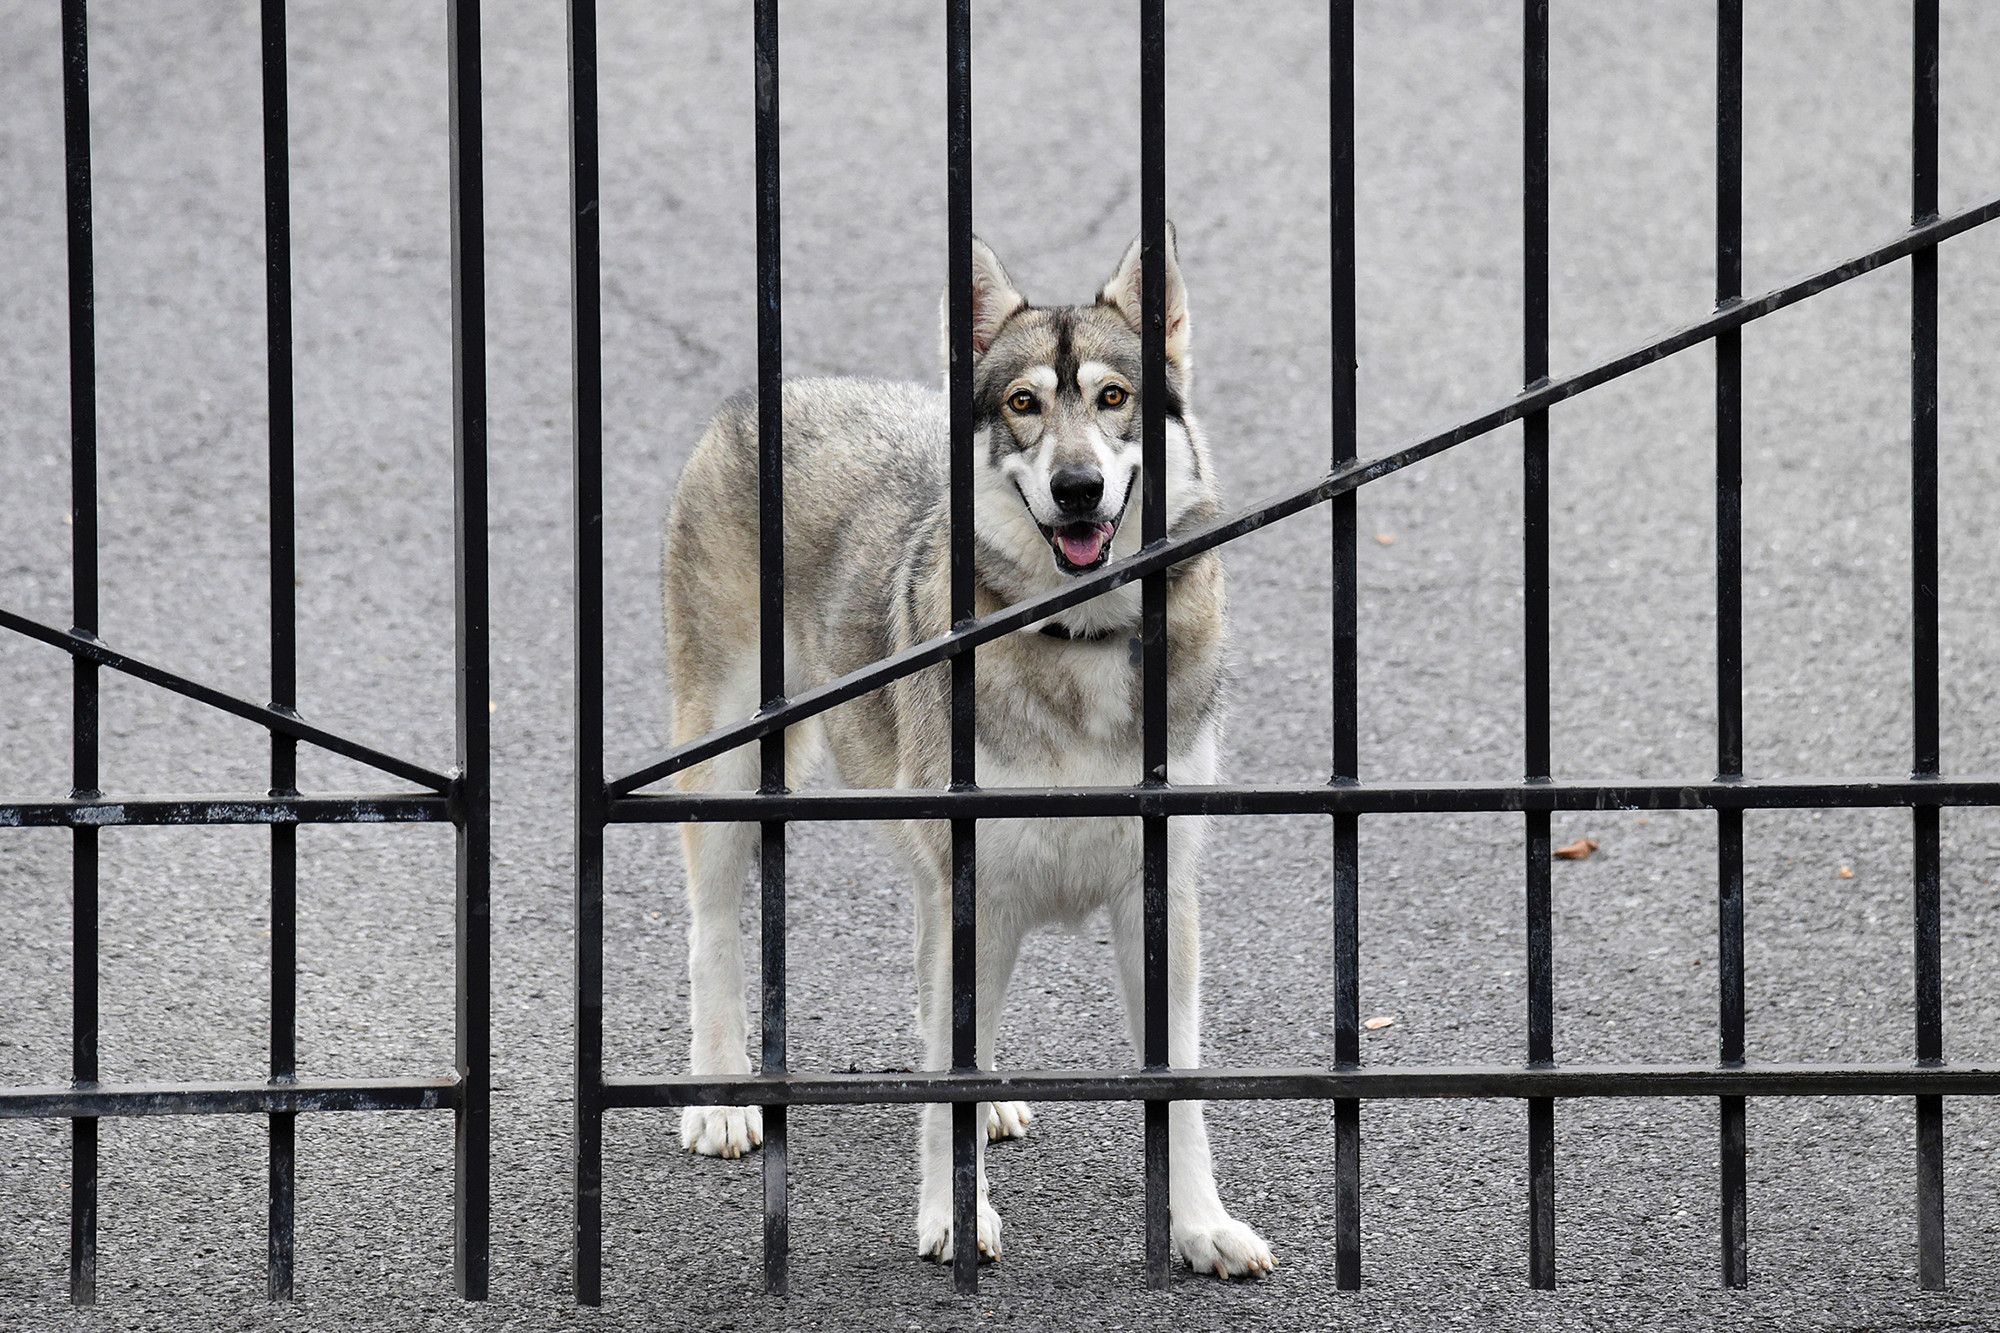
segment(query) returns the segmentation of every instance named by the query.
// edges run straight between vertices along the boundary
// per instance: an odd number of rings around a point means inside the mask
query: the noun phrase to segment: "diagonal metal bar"
[[[1964,210],[1907,231],[1887,243],[1745,301],[1734,302],[1671,333],[1569,375],[1541,383],[1492,408],[1385,455],[1345,464],[1311,484],[1280,494],[1255,507],[1184,532],[1043,595],[1023,601],[864,667],[672,750],[657,761],[607,785],[607,795],[619,798],[679,771],[824,712],[923,669],[1310,508],[1492,432],[1526,416],[1617,379],[2000,217],[2000,194]]]
[[[291,714],[248,702],[117,651],[92,636],[72,631],[63,631],[0,608],[0,627],[68,651],[74,658],[107,667],[222,711],[257,723],[277,734],[306,742],[440,792],[448,791],[453,779],[313,726]]]

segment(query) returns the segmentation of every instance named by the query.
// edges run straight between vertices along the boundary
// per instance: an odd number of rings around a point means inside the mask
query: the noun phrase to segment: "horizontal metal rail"
[[[449,822],[452,818],[452,800],[444,793],[261,797],[164,796],[129,799],[0,801],[0,827],[62,827],[71,828],[131,826],[344,824]]]
[[[1063,1071],[837,1072],[738,1076],[612,1076],[603,1084],[606,1108],[666,1108],[693,1105],[827,1105],[1006,1101],[1070,1101],[1650,1097],[1675,1096],[1883,1096],[2000,1094],[2000,1067],[1888,1064],[1629,1065],[1380,1067],[1362,1068],[1293,1067],[1132,1070],[1107,1074]]]
[[[452,1076],[377,1079],[302,1079],[290,1081],[94,1084],[0,1089],[0,1119],[138,1116],[169,1114],[237,1114],[458,1109],[461,1092],[460,1080]]]
[[[1031,817],[1108,817],[1154,815],[1250,815],[1569,811],[1976,807],[2000,805],[2000,777],[1649,781],[1515,781],[1488,783],[1369,783],[1143,787],[841,790],[766,794],[747,792],[660,793],[621,797],[609,803],[609,823],[637,823],[784,820],[876,820]]]
[[[227,713],[258,723],[277,734],[306,742],[390,774],[442,792],[451,786],[452,778],[310,725],[293,713],[246,701],[117,651],[91,635],[58,629],[0,608],[0,627],[65,650],[77,659],[120,672]]]
[[[1055,591],[1025,600],[810,690],[778,706],[673,749],[660,760],[606,785],[610,797],[626,796],[662,778],[824,712],[910,674],[1045,619],[1057,613],[1444,452],[1550,406],[1707,341],[2000,217],[2000,194],[1964,210],[1908,230],[1890,242],[1748,300],[1727,303],[1708,316],[1667,335],[1568,376],[1546,380],[1506,402],[1391,453],[1338,467],[1313,484],[1274,497],[1258,506],[1151,545],[1092,574],[1076,577]]]

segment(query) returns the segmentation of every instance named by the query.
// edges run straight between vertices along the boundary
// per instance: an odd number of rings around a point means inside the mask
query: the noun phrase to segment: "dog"
[[[1091,305],[1042,308],[1028,304],[990,248],[973,240],[974,560],[980,614],[1051,590],[1140,546],[1140,244],[1136,239]],[[792,695],[945,632],[949,629],[948,414],[946,395],[920,386],[849,379],[808,379],[783,385],[786,692]],[[1133,785],[1141,781],[1140,587],[1132,583],[977,650],[977,781],[988,787]],[[759,708],[757,404],[747,393],[726,401],[707,429],[680,479],[666,527],[664,597],[675,743],[685,743]],[[989,1069],[1006,989],[1026,931],[1109,915],[1119,985],[1135,1050],[1141,1046],[1143,950],[1139,819],[982,819],[977,829],[977,1060]],[[948,787],[950,667],[938,664],[787,730],[787,783],[795,788],[829,751],[843,783],[859,789]],[[756,824],[683,824],[690,907],[691,1067],[699,1075],[748,1074],[740,905]],[[1222,564],[1212,550],[1175,565],[1167,578],[1169,780],[1199,785],[1216,780],[1225,684],[1226,617]],[[1201,1104],[1181,1101],[1170,1109],[1170,1194],[1174,1247],[1192,1268],[1226,1277],[1263,1275],[1274,1265],[1267,1243],[1226,1211],[1216,1191]],[[926,1069],[950,1067],[950,825],[932,820],[886,825],[915,882],[917,1014]],[[1186,290],[1170,232],[1166,270],[1168,529],[1179,532],[1218,516],[1220,504],[1204,436],[1187,406],[1191,366]],[[1169,1058],[1175,1068],[1198,1065],[1198,871],[1205,821],[1182,816],[1169,823]],[[917,1241],[920,1255],[946,1261],[954,1255],[949,1111],[924,1108]],[[762,1142],[757,1108],[689,1107],[682,1114],[682,1144],[694,1153],[737,1158]],[[755,790],[760,772],[753,744],[680,772],[680,790]],[[988,1138],[1024,1136],[1033,1115],[1019,1102],[982,1106]],[[990,1204],[981,1151],[977,1245],[984,1259],[999,1257],[1001,1220]]]

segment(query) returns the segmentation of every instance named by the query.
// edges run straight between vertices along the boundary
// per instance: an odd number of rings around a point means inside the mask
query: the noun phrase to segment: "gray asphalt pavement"
[[[74,1315],[64,1301],[66,1129],[0,1121],[0,1326],[28,1329],[1119,1328],[1894,1329],[2000,1327],[2000,1107],[1947,1105],[1949,1291],[1916,1290],[1912,1112],[1906,1099],[1759,1101],[1750,1108],[1751,1288],[1717,1285],[1715,1105],[1704,1100],[1564,1103],[1558,1122],[1560,1291],[1525,1289],[1525,1112],[1515,1103],[1374,1105],[1364,1111],[1364,1291],[1333,1291],[1330,1110],[1297,1102],[1210,1108],[1223,1197],[1278,1253],[1270,1280],[1141,1290],[1139,1116],[1131,1106],[1058,1106],[991,1160],[1008,1250],[970,1302],[913,1254],[913,1117],[864,1107],[794,1115],[793,1297],[757,1294],[757,1165],[689,1159],[668,1115],[625,1113],[608,1130],[606,1306],[579,1312],[567,1297],[569,1006],[569,382],[564,19],[556,0],[490,0],[486,20],[495,767],[493,1300],[467,1307],[450,1295],[449,1119],[351,1114],[301,1122],[298,1304],[264,1306],[262,1124],[233,1118],[105,1122],[101,1308]],[[432,5],[297,6],[292,22],[302,708],[321,724],[441,768],[451,758],[450,367],[443,11]],[[93,4],[104,637],[239,695],[264,698],[264,345],[256,6],[241,0]],[[744,6],[606,0],[602,25],[610,763],[623,772],[664,748],[668,705],[657,611],[658,526],[706,413],[754,376],[749,18]],[[1748,768],[1758,776],[1896,775],[1909,769],[1908,277],[1897,265],[1755,325],[1744,335]],[[1328,444],[1326,24],[1316,5],[1170,5],[1170,194],[1191,293],[1200,407],[1233,499],[1246,503],[1322,469]],[[1520,380],[1518,5],[1374,0],[1359,7],[1362,450],[1376,453],[1507,396]],[[1698,348],[1555,410],[1555,770],[1560,777],[1706,777],[1713,768],[1711,355]],[[794,3],[783,27],[787,371],[932,379],[945,263],[942,29],[937,5]],[[1554,7],[1553,357],[1559,374],[1705,313],[1712,289],[1712,7],[1601,0]],[[1519,443],[1511,429],[1369,487],[1361,496],[1362,773],[1380,779],[1512,778],[1521,770]],[[1086,297],[1137,229],[1136,28],[1130,5],[1019,0],[976,12],[977,224],[1034,299]],[[1908,12],[1902,0],[1748,6],[1745,288],[1756,291],[1890,237],[1908,221]],[[1910,1051],[1910,817],[1892,812],[1797,812],[1748,819],[1748,1043],[1755,1059],[1902,1059]],[[263,1069],[266,837],[230,828],[105,835],[102,1060],[108,1078],[235,1078]],[[0,605],[68,624],[66,327],[56,6],[0,0]],[[1517,1061],[1526,1040],[1519,818],[1462,815],[1363,821],[1362,941],[1369,1063]],[[1556,820],[1601,850],[1556,870],[1560,1058],[1706,1060],[1715,1048],[1714,819],[1613,813]],[[450,1066],[451,845],[448,830],[312,828],[301,835],[301,1067],[325,1076],[442,1071]],[[1942,352],[1944,763],[1950,773],[2000,772],[2000,229],[1945,248]],[[1329,832],[1322,820],[1251,818],[1215,829],[1205,914],[1210,1061],[1323,1063],[1331,1047]],[[904,885],[867,829],[805,825],[794,836],[792,1010],[798,1066],[902,1066],[914,1055]],[[1237,675],[1230,772],[1243,780],[1317,780],[1329,768],[1327,522],[1315,512],[1231,548]],[[607,906],[609,1064],[621,1072],[684,1067],[681,864],[670,830],[613,832]],[[68,1061],[67,835],[16,831],[0,842],[0,1081],[61,1082]],[[114,676],[106,683],[104,774],[114,792],[245,792],[265,786],[263,732]],[[2000,1059],[2000,813],[1945,814],[1946,1050],[1956,1059]],[[1073,1068],[1126,1060],[1101,931],[1034,939],[1000,1043],[1005,1063]],[[2000,189],[2000,7],[1946,0],[1942,187],[1947,210]],[[68,666],[52,649],[0,636],[0,791],[67,792]],[[308,753],[309,790],[378,790],[365,769]]]

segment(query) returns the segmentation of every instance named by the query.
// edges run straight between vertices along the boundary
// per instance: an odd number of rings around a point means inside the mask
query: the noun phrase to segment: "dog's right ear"
[[[975,358],[983,355],[991,346],[1006,321],[1027,304],[993,251],[975,235],[971,240],[972,278],[972,343]],[[949,378],[950,344],[950,293],[947,289],[941,300],[941,334],[946,374]]]
[[[984,242],[974,235],[971,239],[973,280],[972,305],[973,344],[975,355],[983,355],[991,346],[1005,322],[1028,303],[1015,287],[998,258]]]

